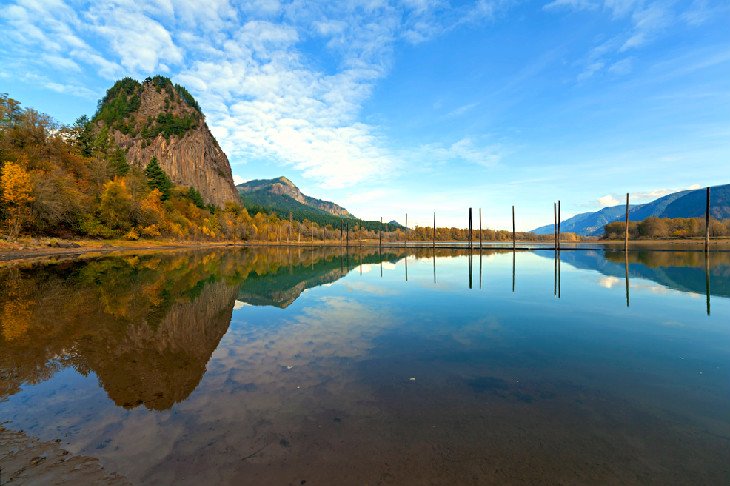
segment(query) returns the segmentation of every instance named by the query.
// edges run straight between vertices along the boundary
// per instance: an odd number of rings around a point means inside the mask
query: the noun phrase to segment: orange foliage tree
[[[2,196],[2,202],[9,217],[8,232],[8,236],[12,239],[17,237],[29,215],[29,205],[33,200],[31,179],[29,173],[19,164],[12,162],[5,162],[0,173],[0,189]]]

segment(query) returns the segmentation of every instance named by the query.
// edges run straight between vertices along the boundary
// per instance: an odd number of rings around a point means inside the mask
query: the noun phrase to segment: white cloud
[[[62,0],[16,0],[0,12],[0,24],[8,40],[0,39],[0,59],[8,70],[26,69],[26,77],[49,89],[90,96],[75,86],[79,72],[92,70],[108,80],[130,75],[139,79],[157,73],[166,73],[193,92],[205,111],[208,124],[235,166],[254,158],[296,168],[324,187],[343,187],[392,175],[408,161],[401,152],[394,153],[378,127],[360,120],[360,110],[376,82],[388,73],[396,41],[421,42],[465,24],[492,18],[511,3],[506,0],[475,0],[456,4],[443,0],[354,0],[348,3],[323,0],[257,0],[234,6],[229,0],[210,0],[204,3],[173,0],[146,2],[131,0],[100,0],[84,5]],[[489,166],[500,160],[498,155],[466,138],[448,146],[433,146],[434,155]],[[42,80],[48,63],[69,76],[65,79]],[[302,48],[311,39],[324,42],[326,52]]]
[[[652,201],[656,199],[672,193],[678,191],[678,189],[661,188],[647,191],[639,191],[631,194],[632,199],[636,201]]]
[[[598,202],[602,208],[607,207],[612,207],[618,205],[622,201],[620,201],[612,195],[606,195],[598,198]]]
[[[241,184],[247,181],[248,180],[239,175],[235,174],[233,174],[233,180],[235,185]]]
[[[686,189],[692,190],[696,190],[701,189],[701,186],[698,184],[692,184]]]

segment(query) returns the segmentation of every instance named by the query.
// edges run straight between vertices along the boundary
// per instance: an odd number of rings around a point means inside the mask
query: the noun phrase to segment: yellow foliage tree
[[[125,181],[119,178],[113,180],[105,183],[100,202],[100,211],[102,219],[102,223],[112,230],[126,232],[130,230],[131,225],[130,218],[133,207],[133,199],[127,188]]]
[[[29,173],[21,165],[11,162],[4,162],[0,176],[0,188],[2,196],[2,201],[5,206],[9,216],[8,234],[12,238],[17,237],[21,229],[29,214],[29,205],[34,199],[32,195],[32,185]]]

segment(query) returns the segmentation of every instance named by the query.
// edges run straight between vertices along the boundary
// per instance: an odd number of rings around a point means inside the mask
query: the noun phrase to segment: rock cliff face
[[[114,85],[101,102],[94,120],[99,126],[107,126],[115,142],[126,150],[128,163],[144,168],[154,155],[161,166],[175,184],[197,188],[206,203],[222,206],[227,202],[240,202],[233,180],[229,161],[210,131],[196,102],[183,87],[173,84],[169,79],[157,76],[140,83],[127,78]]]

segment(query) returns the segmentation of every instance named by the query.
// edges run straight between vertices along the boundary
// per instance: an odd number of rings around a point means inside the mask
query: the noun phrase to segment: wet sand
[[[45,442],[29,437],[22,432],[13,431],[0,427],[0,485],[13,484],[94,485],[110,485],[119,486],[131,484],[123,477],[105,470],[96,458],[72,454],[62,448],[59,442],[53,441]]]

